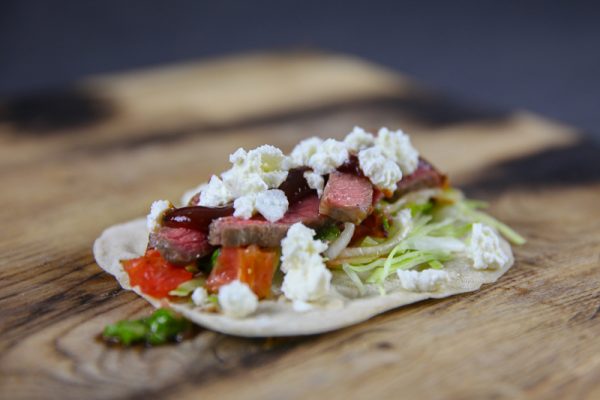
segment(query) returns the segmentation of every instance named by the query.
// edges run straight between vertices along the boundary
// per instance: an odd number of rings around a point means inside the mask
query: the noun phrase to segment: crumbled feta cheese
[[[235,216],[249,218],[253,215],[255,198],[256,195],[269,189],[278,187],[287,177],[290,163],[288,157],[284,155],[280,149],[269,145],[264,145],[247,152],[241,148],[235,151],[229,158],[232,165],[231,169],[221,174],[221,178],[214,175],[202,192],[199,205],[211,207],[223,206],[233,200],[237,203]]]
[[[324,180],[323,176],[317,173],[310,171],[305,171],[303,175],[309,187],[316,190],[319,198],[322,196],[324,187]]]
[[[197,287],[192,293],[191,298],[193,302],[196,306],[202,306],[206,304],[208,299],[208,295],[206,289],[203,287]]]
[[[260,192],[256,194],[253,193],[239,197],[234,202],[234,216],[239,218],[250,219],[257,211],[270,222],[274,222],[282,218],[287,211],[289,203],[287,198],[284,192],[278,189],[272,189]]]
[[[441,270],[427,269],[422,271],[408,270],[397,270],[397,274],[403,289],[418,292],[429,292],[434,291],[442,284],[448,281],[449,277],[448,272]]]
[[[338,141],[334,139],[327,139],[318,147],[316,152],[311,156],[308,162],[308,166],[312,168],[314,172],[323,175],[328,174],[336,170],[341,165],[348,160],[349,156],[348,150],[343,142]]]
[[[419,154],[415,148],[411,145],[410,137],[401,130],[391,131],[387,128],[384,127],[379,130],[378,135],[375,140],[375,145],[380,148],[383,153],[389,158],[393,160],[398,164],[405,175],[409,175],[417,169],[419,157]]]
[[[185,192],[182,196],[180,201],[182,206],[187,206],[193,197],[204,190],[208,184],[205,182],[196,187]]]
[[[373,146],[375,138],[372,134],[357,126],[355,126],[352,132],[349,133],[344,140],[344,142],[349,150],[356,153],[366,148]]]
[[[290,155],[291,162],[294,167],[299,167],[308,165],[310,159],[317,151],[319,147],[323,142],[322,138],[316,137],[311,137],[300,142],[295,146]]]
[[[281,244],[282,252],[281,263],[281,270],[285,273],[296,267],[300,267],[304,264],[308,264],[309,258],[316,256],[318,260],[322,260],[320,253],[324,252],[327,248],[327,244],[319,240],[313,239],[315,231],[305,226],[301,223],[296,223],[291,226]]]
[[[330,289],[330,284],[332,276],[331,272],[324,266],[317,268],[303,268],[290,270],[285,276],[282,287],[282,290],[287,298],[294,301],[308,302],[318,300],[327,295]]]
[[[282,242],[281,270],[285,273],[282,289],[285,296],[289,299],[296,302],[307,302],[319,300],[329,293],[332,275],[325,265],[320,253],[326,250],[327,246],[323,241],[312,239],[316,232],[300,223],[295,223],[289,230]]]
[[[255,312],[258,306],[258,298],[246,283],[236,280],[219,288],[218,301],[221,308],[225,314],[235,318],[243,318]]]
[[[268,145],[263,145],[248,152],[240,148],[229,157],[232,164],[232,168],[222,174],[223,183],[227,189],[231,194],[232,199],[253,193],[256,194],[271,188],[276,188],[287,178],[290,161],[278,148]]]
[[[254,215],[255,209],[256,194],[249,194],[247,195],[241,196],[234,200],[234,212],[233,216],[239,218],[248,219]]]
[[[226,188],[231,194],[232,199],[236,199],[239,197],[250,194],[255,194],[268,189],[269,187],[258,173],[249,173],[243,169],[235,167],[223,173],[222,174],[223,182]]]
[[[224,184],[222,180],[217,176],[213,175],[210,180],[208,184],[204,189],[201,194],[199,204],[200,206],[213,207],[223,206],[229,202],[234,198],[231,193]]]
[[[290,156],[291,164],[295,167],[307,166],[313,169],[315,173],[322,175],[328,174],[344,163],[350,157],[345,143],[332,139],[323,140],[317,137],[302,140],[293,150]]]
[[[276,188],[284,182],[287,177],[290,164],[288,157],[284,155],[282,151],[278,148],[270,145],[263,145],[248,152],[247,159],[247,163],[251,166],[249,171],[258,173],[269,188]]]
[[[262,216],[270,222],[274,222],[282,218],[288,209],[288,199],[283,191],[278,189],[272,189],[260,193],[256,195],[255,208]]]
[[[147,227],[149,232],[156,232],[159,228],[161,224],[165,212],[173,208],[173,205],[169,201],[165,200],[159,200],[153,202],[151,206],[150,212],[147,216]]]
[[[229,160],[231,164],[235,166],[235,165],[240,166],[243,164],[247,156],[247,152],[242,148],[238,148],[236,151],[229,156]]]
[[[510,260],[508,256],[501,247],[499,237],[495,230],[488,226],[480,223],[474,223],[472,229],[467,250],[467,254],[473,261],[473,266],[476,269],[501,268]]]
[[[367,149],[361,150],[358,154],[359,163],[360,167],[363,172],[378,189],[394,192],[396,190],[398,181],[402,178],[402,173],[400,168],[396,162],[386,157],[379,147],[372,147]]]
[[[303,313],[312,310],[316,308],[315,305],[307,302],[297,300],[293,302],[293,307],[294,311]]]

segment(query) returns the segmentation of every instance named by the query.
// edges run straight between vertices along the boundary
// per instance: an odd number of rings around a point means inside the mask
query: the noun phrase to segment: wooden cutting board
[[[289,53],[253,55],[90,79],[71,89],[4,101],[0,109],[0,398],[22,399],[197,398],[254,398],[258,399],[351,398],[600,398],[600,150],[570,128],[525,112],[494,112],[477,105],[467,105],[424,91],[408,79],[358,59],[326,54]],[[503,278],[477,292],[408,306],[336,332],[309,337],[249,340],[203,331],[192,340],[177,345],[148,349],[125,350],[106,347],[95,339],[106,323],[148,314],[151,306],[119,286],[95,264],[91,250],[93,241],[107,226],[145,215],[152,200],[166,198],[176,201],[183,192],[227,167],[227,157],[234,149],[269,143],[288,151],[299,139],[313,135],[341,138],[355,125],[371,128],[386,126],[408,130],[422,154],[451,175],[452,181],[473,196],[491,201],[491,212],[528,237],[528,244],[515,249],[517,263]]]

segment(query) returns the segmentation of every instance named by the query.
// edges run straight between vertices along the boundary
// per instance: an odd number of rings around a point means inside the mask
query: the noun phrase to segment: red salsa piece
[[[134,259],[122,261],[122,265],[129,276],[131,286],[139,286],[143,293],[158,298],[168,297],[168,293],[176,288],[182,283],[192,279],[193,274],[180,267],[174,265],[165,260],[156,249],[148,249],[145,255]]]
[[[355,231],[351,240],[351,245],[359,245],[362,240],[367,236],[379,238],[385,238],[388,234],[386,227],[389,223],[389,219],[381,213],[376,211],[369,215],[361,224],[356,226]]]
[[[220,253],[217,259],[214,267],[206,283],[208,290],[214,293],[218,292],[219,288],[224,285],[236,280],[246,283],[257,296],[261,299],[268,297],[270,294],[273,276],[279,257],[279,253],[277,250],[261,248],[255,245],[251,245],[247,247],[225,247],[221,248]]]

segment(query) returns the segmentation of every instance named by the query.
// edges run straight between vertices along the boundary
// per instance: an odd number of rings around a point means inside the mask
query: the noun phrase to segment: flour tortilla
[[[386,295],[380,295],[375,285],[370,285],[362,296],[347,276],[342,272],[335,272],[332,280],[333,294],[327,302],[322,305],[303,312],[295,311],[291,302],[282,299],[261,301],[255,314],[242,319],[232,318],[220,313],[205,312],[191,304],[173,303],[163,299],[157,299],[142,293],[137,287],[131,288],[127,274],[121,265],[120,260],[135,258],[143,254],[146,248],[148,237],[145,219],[138,219],[108,228],[94,243],[94,254],[99,266],[116,278],[124,289],[132,290],[156,307],[169,307],[201,326],[227,334],[248,337],[261,337],[290,336],[316,334],[338,329],[359,323],[384,312],[398,307],[431,298],[443,298],[456,294],[474,291],[480,288],[482,284],[494,282],[513,265],[514,260],[510,246],[503,238],[501,244],[506,253],[510,255],[508,263],[502,269],[488,270],[474,270],[467,259],[458,259],[445,264],[445,269],[450,273],[450,281],[435,292],[412,292],[402,289],[395,275],[386,281]]]

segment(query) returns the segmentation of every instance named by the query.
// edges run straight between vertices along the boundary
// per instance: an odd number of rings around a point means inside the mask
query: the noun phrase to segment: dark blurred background
[[[91,74],[103,73],[258,50],[320,49],[357,55],[408,74],[429,86],[460,98],[502,108],[525,108],[573,124],[600,138],[600,3],[575,1],[289,1],[118,1],[114,0],[96,1],[14,1],[1,0],[0,5],[0,98],[63,85]]]

